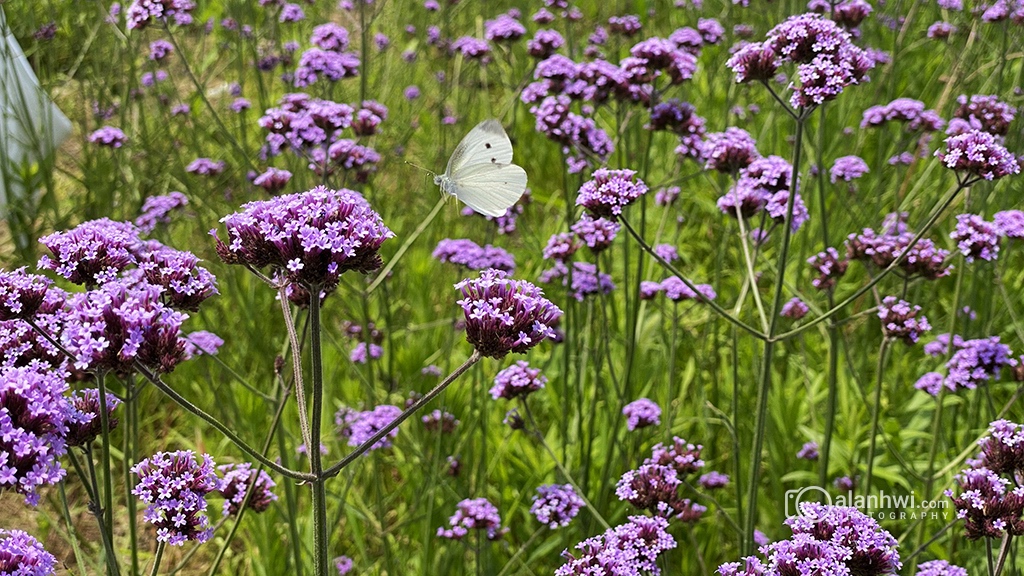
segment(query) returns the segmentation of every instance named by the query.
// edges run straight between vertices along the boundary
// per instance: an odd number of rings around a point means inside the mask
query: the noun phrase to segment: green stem
[[[307,445],[307,452],[310,457],[310,471],[312,476],[314,543],[314,576],[328,576],[329,566],[329,552],[325,479],[322,464],[322,455],[319,448],[321,436],[323,404],[323,378],[320,311],[320,285],[312,285],[308,287],[310,294],[309,316],[310,320],[311,383],[312,393],[311,426],[311,444]]]
[[[796,195],[795,185],[788,195],[786,218],[782,224],[784,232],[783,240],[777,265],[771,314],[761,367],[762,371],[758,389],[757,404],[755,410],[754,442],[750,463],[750,482],[748,486],[748,501],[746,521],[743,537],[743,547],[744,555],[750,555],[753,550],[753,535],[757,521],[757,511],[763,446],[767,417],[768,396],[772,378],[772,363],[774,355],[774,337],[782,302],[782,292],[785,279],[787,259],[793,230],[791,225]],[[801,111],[796,122],[794,159],[792,167],[790,182],[795,184],[798,180],[801,163],[803,132],[806,115]]]
[[[150,575],[153,576],[157,576],[161,562],[165,546],[165,542],[159,542],[157,546],[156,553],[153,566]]]
[[[865,496],[870,495],[871,486],[873,477],[873,471],[876,446],[876,441],[878,434],[878,424],[880,419],[884,369],[886,358],[889,351],[889,340],[887,337],[882,340],[879,351],[876,379],[876,384],[874,392],[872,420],[870,430],[869,450],[867,457],[867,467],[863,493]]]
[[[128,488],[132,485],[132,474],[131,470],[137,460],[137,446],[136,441],[138,437],[137,431],[138,427],[137,421],[138,417],[137,402],[135,396],[137,392],[134,383],[134,375],[129,375],[126,383],[127,389],[124,404],[124,412],[127,417],[123,429],[123,468],[126,502],[128,513],[128,526],[131,551],[131,574],[134,576],[140,573],[140,568],[138,555],[137,516],[136,499]]]
[[[103,525],[102,529],[105,533],[110,551],[106,561],[108,573],[116,575],[120,573],[116,557],[113,553],[112,547],[113,531],[113,490],[110,448],[110,427],[106,385],[104,372],[98,372],[96,376],[99,394],[99,407],[101,426],[101,449],[100,460],[102,465],[104,486],[102,508],[99,513],[103,520]],[[90,457],[89,461],[91,466],[92,459]]]
[[[81,567],[85,566],[85,561],[83,557],[70,513],[65,486],[67,481],[62,481],[58,484],[61,507],[61,511],[67,527],[69,539],[73,549],[77,566]]]
[[[107,531],[102,506],[100,502],[100,490],[92,454],[91,448],[84,448],[88,471],[88,477],[91,488],[92,496],[90,503],[90,510],[96,518],[99,529],[104,550],[105,562],[108,574],[119,574],[111,536]],[[71,458],[80,475],[82,474],[76,459]]]

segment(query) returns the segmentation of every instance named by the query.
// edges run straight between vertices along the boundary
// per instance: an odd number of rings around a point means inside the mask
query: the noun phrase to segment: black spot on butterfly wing
[[[485,143],[485,148],[487,149],[489,149],[493,146],[489,143]]]
[[[496,163],[496,158],[491,157],[493,158],[491,158],[491,163]]]

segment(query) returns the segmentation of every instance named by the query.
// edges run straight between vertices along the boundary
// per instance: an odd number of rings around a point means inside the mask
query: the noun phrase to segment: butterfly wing
[[[495,119],[488,119],[480,123],[465,136],[456,148],[449,161],[445,173],[450,177],[455,178],[460,176],[460,172],[475,164],[493,164],[508,165],[512,163],[513,151],[511,141],[499,121]]]
[[[527,175],[524,169],[514,164],[495,164],[489,163],[471,165],[458,173],[458,178],[452,179],[452,192],[456,197],[478,213],[494,217],[503,216],[511,206],[515,204],[525,191],[527,183]]]

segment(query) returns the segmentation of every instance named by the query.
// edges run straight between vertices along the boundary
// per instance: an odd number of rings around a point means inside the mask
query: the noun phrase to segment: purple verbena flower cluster
[[[1016,113],[1016,109],[1010,105],[1001,101],[995,95],[973,95],[969,97],[965,95],[960,95],[957,100],[959,105],[953,114],[954,118],[965,121],[955,130],[951,120],[949,134],[965,132],[969,129],[975,129],[997,136],[1006,136],[1009,131],[1009,126],[1014,120]]]
[[[794,320],[798,320],[804,317],[809,311],[808,307],[799,297],[795,297],[784,303],[780,311],[780,316]]]
[[[460,423],[460,422],[454,415],[448,412],[435,409],[430,413],[422,416],[421,421],[428,432],[439,432],[443,434],[451,434]]]
[[[961,253],[969,263],[979,259],[987,261],[992,261],[996,259],[999,252],[1000,232],[1000,227],[993,222],[985,221],[981,216],[974,214],[959,214],[957,218],[957,224],[955,230],[949,236],[956,242]]]
[[[204,454],[198,462],[193,451],[158,452],[135,465],[131,470],[140,479],[131,492],[148,505],[143,518],[157,527],[157,540],[174,546],[180,546],[191,540],[205,542],[213,535],[206,512],[207,504],[206,495],[218,489],[220,483],[214,469],[214,462],[210,456]]]
[[[501,248],[489,245],[481,247],[471,240],[467,239],[442,239],[431,255],[440,262],[455,264],[474,271],[494,268],[510,273],[514,273],[515,267],[514,255]]]
[[[992,180],[1019,173],[1020,167],[1017,160],[992,134],[975,130],[970,130],[961,134],[952,136],[946,139],[944,149],[937,150],[935,154],[946,167],[956,171],[960,180],[965,183],[970,183],[970,177]]]
[[[67,447],[87,446],[101,434],[102,430],[101,404],[99,390],[94,388],[74,392],[69,399],[70,405],[72,410],[66,422],[67,429],[65,436]],[[120,422],[113,414],[122,401],[110,393],[106,393],[105,398],[108,415],[108,430],[115,430]]]
[[[871,107],[864,111],[860,127],[864,128],[880,126],[888,122],[899,122],[905,125],[905,130],[912,132],[932,132],[939,131],[945,126],[945,122],[936,111],[927,109],[923,102],[908,98],[898,98],[885,105]]]
[[[58,459],[65,453],[66,422],[75,415],[63,394],[68,387],[61,373],[45,369],[40,366],[0,368],[0,492],[11,490],[24,496],[27,504],[34,506],[39,502],[38,487],[58,483],[66,474]]]
[[[1009,346],[1001,343],[999,337],[994,337],[964,340],[956,336],[953,340],[954,352],[946,364],[947,376],[934,372],[927,373],[915,383],[915,388],[921,389],[934,396],[938,395],[943,385],[950,391],[955,391],[961,388],[972,389],[993,379],[998,379],[1004,367],[1013,367],[1018,365]],[[925,348],[927,354],[945,354],[949,343],[949,335],[941,335],[937,338],[938,346],[934,346],[934,342]]]
[[[15,576],[50,576],[56,574],[57,560],[52,554],[45,550],[40,542],[26,532],[19,530],[0,529],[0,574]]]
[[[576,492],[571,484],[559,485],[554,484],[539,486],[529,512],[542,524],[553,530],[557,528],[567,526],[585,504],[583,500]]]
[[[25,266],[14,271],[0,270],[0,321],[31,318],[43,305],[52,282],[48,278],[26,272]]]
[[[835,183],[839,180],[849,182],[860,177],[869,172],[869,168],[864,160],[858,156],[850,155],[837,158],[830,169],[830,182]]]
[[[347,408],[342,408],[336,413],[335,420],[339,430],[339,437],[347,438],[348,446],[357,447],[370,440],[374,435],[394,421],[402,413],[402,409],[396,406],[384,404],[380,405],[369,411],[358,411]],[[369,450],[386,449],[392,446],[391,440],[397,436],[398,428],[397,426],[372,445]]]
[[[594,172],[591,179],[580,187],[576,201],[576,205],[581,205],[595,216],[615,219],[622,213],[622,209],[635,201],[648,191],[646,184],[639,178],[635,178],[636,172],[628,169],[612,170],[601,168]]]
[[[625,576],[638,576],[645,574],[652,576],[660,576],[661,570],[657,558],[665,551],[676,547],[676,541],[666,530],[669,521],[660,517],[630,516],[628,522],[607,530],[601,535],[590,538],[577,544],[578,556],[574,555],[567,550],[562,553],[566,563],[555,571],[555,576],[582,576],[600,574],[613,574]]]
[[[880,233],[868,228],[863,229],[862,234],[850,234],[846,240],[847,256],[850,260],[858,260],[872,264],[881,269],[885,269],[902,256],[898,266],[902,273],[908,277],[920,276],[931,281],[946,276],[950,273],[950,266],[945,262],[950,252],[935,247],[934,243],[929,239],[921,237],[912,247],[911,242],[915,236],[905,224],[905,214],[894,214],[886,217]]]
[[[135,219],[135,224],[141,232],[147,234],[153,231],[158,224],[166,224],[170,222],[170,212],[183,209],[188,203],[187,197],[180,192],[175,191],[165,195],[148,197],[144,202],[139,216]]]
[[[251,489],[251,494],[245,504],[247,508],[257,513],[266,511],[278,498],[272,489],[277,485],[265,471],[260,470],[258,476],[250,463],[230,464],[218,466],[217,470],[222,474],[217,490],[225,500],[223,507],[224,516],[236,515],[245,501],[247,492]]]
[[[142,29],[154,22],[161,23],[165,22],[169,23],[172,17],[175,24],[183,26],[191,24],[193,20],[191,13],[195,6],[193,0],[133,0],[132,4],[127,8],[126,15],[127,29]]]
[[[834,288],[838,279],[844,275],[848,267],[848,260],[840,258],[838,251],[835,248],[829,247],[826,250],[808,259],[808,263],[816,270],[817,276],[811,280],[812,286],[820,290],[830,290]]]
[[[601,217],[595,219],[587,213],[583,213],[578,221],[572,225],[571,230],[576,236],[596,254],[610,247],[622,226],[616,221]]]
[[[623,407],[622,412],[627,418],[627,430],[632,431],[638,429],[660,424],[661,409],[656,403],[646,398],[641,398],[630,403]]]
[[[520,397],[524,398],[533,392],[542,389],[548,381],[546,377],[542,375],[539,369],[530,367],[526,361],[517,361],[516,363],[502,370],[495,376],[494,385],[489,391],[493,399],[503,398],[511,400]]]
[[[89,142],[102,146],[112,148],[120,148],[127,142],[127,138],[121,130],[115,127],[105,126],[91,133],[88,138]]]
[[[918,565],[915,576],[968,576],[967,570],[961,567],[951,564],[945,560],[931,560],[933,561],[924,562]]]
[[[40,242],[50,250],[54,257],[43,255],[37,264],[40,269],[53,271],[73,283],[92,286],[113,280],[122,271],[136,263],[137,254],[141,252],[143,247],[136,227],[128,222],[117,222],[105,218],[85,222],[70,230],[57,232],[41,238]]]
[[[901,340],[907,345],[916,344],[921,334],[930,331],[931,327],[926,317],[919,314],[922,308],[892,296],[884,298],[878,309],[878,316],[881,322],[883,335],[887,338],[895,340]]]
[[[510,352],[523,353],[553,334],[553,327],[563,313],[560,309],[544,297],[541,290],[529,282],[511,279],[504,271],[488,269],[481,272],[478,278],[464,280],[455,285],[464,297],[457,302],[463,309],[465,315],[467,339],[483,357],[501,358]]]
[[[449,518],[449,528],[440,527],[437,531],[437,536],[448,539],[460,540],[468,534],[470,530],[486,531],[487,540],[498,540],[509,530],[501,527],[501,519],[496,507],[485,498],[476,498],[474,499],[466,499],[458,503],[456,513]]]

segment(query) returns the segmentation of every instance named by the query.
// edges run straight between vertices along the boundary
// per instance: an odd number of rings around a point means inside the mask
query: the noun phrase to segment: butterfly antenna
[[[405,160],[404,162],[409,165],[428,173],[432,176],[437,176],[435,175],[437,174],[430,170],[416,164],[408,161],[409,160]]]

